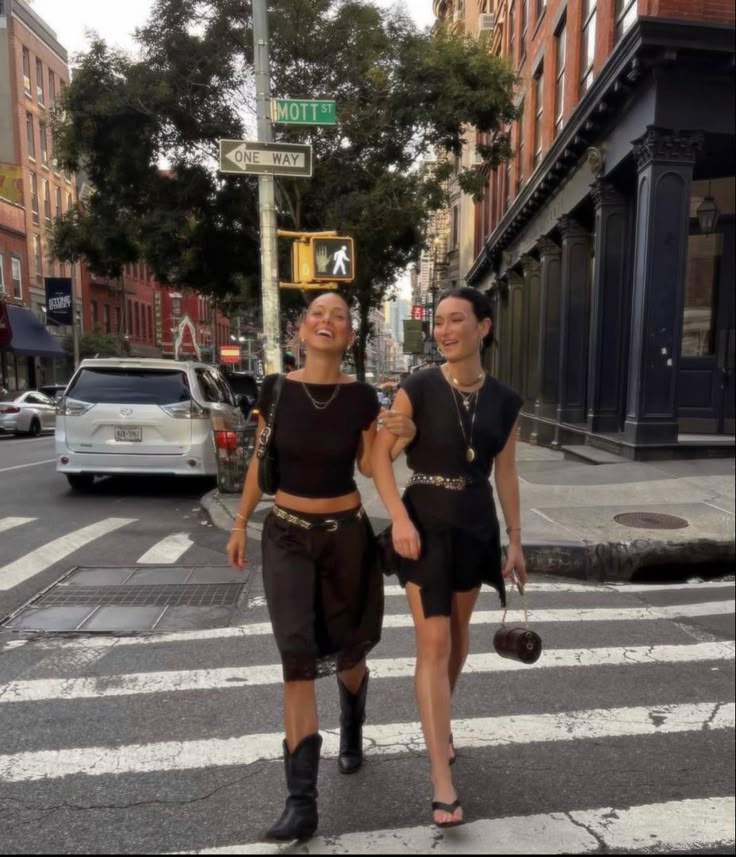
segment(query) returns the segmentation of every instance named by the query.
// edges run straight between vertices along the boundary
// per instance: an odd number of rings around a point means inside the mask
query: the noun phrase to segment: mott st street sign
[[[278,143],[267,143],[239,140],[220,140],[220,172],[232,174],[275,175],[308,177],[312,176],[312,149],[310,145]]]
[[[332,100],[311,100],[273,99],[271,103],[272,107],[272,121],[276,123],[289,124],[318,125],[336,125],[336,102]]]

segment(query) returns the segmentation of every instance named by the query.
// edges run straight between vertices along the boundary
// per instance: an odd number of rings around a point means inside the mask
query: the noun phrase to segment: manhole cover
[[[650,512],[633,512],[629,513],[624,513],[613,516],[616,522],[628,527],[648,529],[676,529],[688,527],[690,523],[685,519],[672,515]]]
[[[185,584],[181,585],[145,585],[137,586],[129,585],[96,587],[88,586],[57,586],[43,597],[35,602],[35,607],[97,605],[134,606],[176,606],[199,607],[222,607],[235,605],[243,588],[242,584]]]

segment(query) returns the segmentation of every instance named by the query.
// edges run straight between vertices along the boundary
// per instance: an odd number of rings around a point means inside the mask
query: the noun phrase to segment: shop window
[[[720,232],[706,235],[698,232],[689,235],[681,352],[682,357],[700,357],[714,354],[714,313],[723,247],[723,236]]]

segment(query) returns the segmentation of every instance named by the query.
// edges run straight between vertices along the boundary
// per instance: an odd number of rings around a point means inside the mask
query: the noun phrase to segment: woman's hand
[[[386,429],[397,437],[405,439],[409,442],[413,440],[416,434],[416,425],[410,417],[396,411],[383,409],[379,415],[379,426]]]
[[[512,543],[507,546],[505,566],[503,570],[503,576],[507,579],[511,578],[512,572],[514,572],[522,588],[525,588],[527,580],[526,563],[521,544],[516,543]]]
[[[227,558],[232,567],[238,570],[242,570],[246,563],[246,548],[247,538],[245,528],[236,528],[232,530],[225,550]]]
[[[421,550],[421,544],[419,534],[407,514],[392,523],[392,539],[394,548],[399,555],[405,558],[415,560],[419,558]]]

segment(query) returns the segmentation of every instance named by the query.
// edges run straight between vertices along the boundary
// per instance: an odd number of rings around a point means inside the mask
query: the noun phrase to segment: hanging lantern
[[[703,234],[710,234],[715,231],[717,225],[720,212],[713,197],[708,194],[703,199],[696,211],[700,229]]]

